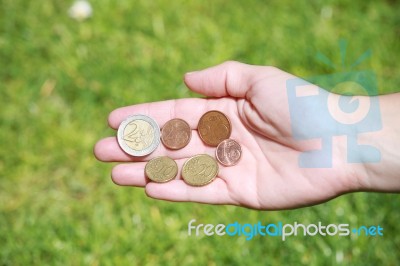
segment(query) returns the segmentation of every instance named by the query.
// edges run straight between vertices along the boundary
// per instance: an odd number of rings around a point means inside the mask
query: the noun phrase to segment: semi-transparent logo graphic
[[[356,71],[352,69],[371,54],[368,50],[345,71],[343,69],[333,74],[316,76],[304,79],[296,78],[287,81],[287,90],[292,133],[294,139],[298,141],[320,139],[321,143],[320,149],[314,150],[306,150],[299,155],[299,166],[303,168],[327,168],[332,167],[332,141],[334,136],[347,136],[347,158],[342,158],[349,163],[375,163],[381,160],[381,153],[376,147],[366,144],[359,144],[358,139],[360,134],[378,131],[382,128],[380,107],[377,95],[378,93],[376,78],[374,72],[366,70]],[[346,43],[341,40],[340,45],[343,66],[346,52]],[[320,53],[318,59],[338,70],[325,56]],[[330,88],[330,92],[321,88]]]
[[[384,236],[383,229],[380,225],[372,225],[368,226],[364,225],[352,227],[348,223],[334,224],[324,224],[321,222],[306,224],[295,222],[293,224],[280,222],[274,223],[264,223],[259,221],[255,224],[234,222],[227,224],[210,224],[196,223],[195,219],[188,222],[188,229],[187,231],[189,236],[224,236],[226,235],[232,237],[236,236],[238,237],[243,236],[246,240],[250,240],[257,236],[264,237],[277,237],[284,241],[290,237],[303,236],[307,236],[311,237],[318,236],[326,237],[328,236],[332,237],[336,236],[341,237],[347,237],[353,235],[357,236],[380,237]]]

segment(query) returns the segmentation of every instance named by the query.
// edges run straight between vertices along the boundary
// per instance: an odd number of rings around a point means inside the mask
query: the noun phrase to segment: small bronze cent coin
[[[126,118],[121,124],[118,129],[117,138],[119,144],[122,149],[127,153],[133,156],[144,156],[149,154],[153,152],[158,146],[160,142],[160,130],[158,125],[155,120],[147,116],[143,115],[133,115]]]
[[[151,180],[155,182],[162,183],[169,181],[175,178],[178,172],[178,168],[176,162],[172,159],[166,156],[162,156],[154,158],[147,163],[145,167],[145,173],[147,177]]]
[[[217,161],[212,157],[206,154],[201,154],[192,157],[185,162],[182,168],[182,177],[187,184],[194,186],[203,186],[213,181],[217,175],[219,167]]]
[[[182,119],[174,118],[176,119],[169,120],[163,127],[161,131],[161,140],[164,145],[169,149],[176,150],[184,148],[189,142],[191,138],[191,129],[188,123]]]
[[[216,147],[220,142],[224,140],[229,138],[231,133],[231,125],[229,119],[220,111],[213,110],[205,113],[200,119],[198,125],[198,130],[200,137],[207,145]]]
[[[227,166],[231,166],[235,165],[239,161],[241,157],[242,151],[241,147],[239,143],[232,139],[226,139],[221,142],[217,147],[216,152],[216,157],[217,159],[222,165]]]

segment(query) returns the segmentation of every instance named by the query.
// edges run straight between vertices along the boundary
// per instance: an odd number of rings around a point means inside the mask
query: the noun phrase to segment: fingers
[[[131,156],[124,152],[118,144],[117,142],[117,138],[115,137],[110,137],[102,139],[95,144],[93,152],[96,158],[101,161],[107,162],[122,161],[120,162],[128,161],[132,161],[132,159],[137,157],[135,157]]]
[[[108,122],[111,128],[117,129],[121,122],[129,116],[136,114],[141,114],[149,116],[156,120],[161,128],[168,120],[175,118],[180,118],[186,121],[192,129],[196,129],[198,121],[203,113],[204,114],[207,107],[206,101],[208,100],[196,98],[192,98],[188,99],[182,99],[157,102],[140,104],[119,108],[110,113],[108,120]]]
[[[114,167],[112,171],[112,179],[115,184],[125,186],[133,186],[144,187],[150,180],[145,177],[144,169],[147,162],[135,162],[131,163],[125,163],[119,164]],[[257,171],[250,167],[246,167],[246,165],[251,165],[254,161],[254,157],[250,155],[250,151],[244,147],[244,155],[241,159],[242,166],[237,165],[232,167],[226,167],[219,164],[218,175],[219,179],[225,180],[234,186],[241,187],[245,192],[246,188],[246,184],[243,181],[242,176],[238,173],[244,172],[250,175],[256,175],[253,171]],[[184,162],[189,158],[183,158],[181,159],[173,159],[176,161],[178,168],[178,176],[174,179],[182,179],[181,175]],[[209,155],[214,156],[210,152]],[[211,184],[215,182],[214,180]]]
[[[145,170],[146,162],[136,162],[138,163],[133,163],[119,164],[114,167],[111,174],[112,179],[115,184],[123,186],[130,186],[143,187],[151,181],[145,176]],[[183,164],[185,160],[181,159],[179,160],[175,160],[179,169],[181,169]],[[177,175],[175,179],[180,179],[180,170],[179,170]]]
[[[164,183],[159,183],[151,182],[145,175],[144,171],[146,163],[142,162],[124,164],[120,164],[114,167],[112,171],[112,179],[115,184],[123,186],[130,186],[145,187],[146,193],[149,196],[153,198],[172,201],[189,201],[205,203],[220,204],[233,204],[234,202],[229,195],[227,186],[224,180],[217,177],[213,182],[202,187],[196,187],[188,185],[181,179],[181,170],[183,165],[186,160],[182,159],[176,160],[178,167],[178,175],[174,180]],[[219,175],[224,175],[227,169],[223,168],[219,170]]]
[[[113,182],[118,185],[125,186],[132,186],[143,187],[150,181],[146,178],[144,170],[146,163],[144,162],[139,162],[135,163],[119,164],[112,169],[111,176]]]
[[[146,185],[145,190],[146,194],[150,197],[157,199],[179,202],[188,202],[186,201],[194,202],[214,204],[235,204],[234,200],[230,197],[228,189],[225,181],[220,178],[216,178],[213,182],[205,186],[199,187],[195,187],[187,185],[183,180],[173,180],[169,182],[164,184],[151,182]]]
[[[204,70],[187,73],[184,78],[185,83],[190,89],[203,95],[217,97],[229,96],[239,98],[245,97],[246,93],[251,87],[253,83],[259,79],[261,75],[265,75],[274,70],[272,67],[247,65],[242,63],[229,61],[213,67],[208,68]]]
[[[146,156],[142,157],[137,157],[131,156],[124,152],[120,147],[117,141],[116,137],[109,137],[101,140],[95,145],[94,152],[95,155],[98,160],[106,162],[117,162],[140,161],[147,161],[155,157],[162,156],[168,156],[173,159],[177,159],[186,158],[193,156],[193,154],[213,154],[216,148],[207,146],[203,143],[196,131],[192,131],[192,137],[188,145],[183,148],[179,150],[172,150],[168,149],[161,143],[154,152]]]

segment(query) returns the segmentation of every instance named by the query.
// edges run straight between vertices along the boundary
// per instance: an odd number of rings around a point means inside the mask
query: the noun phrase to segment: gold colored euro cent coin
[[[151,180],[155,182],[162,183],[167,182],[175,178],[178,172],[178,167],[175,161],[172,159],[166,156],[162,156],[154,158],[147,163],[145,167],[145,173],[147,177]]]
[[[231,124],[227,116],[219,111],[213,110],[205,113],[200,119],[198,125],[198,130],[200,137],[207,145],[215,147],[222,141],[229,138],[231,133]]]
[[[217,175],[219,169],[217,161],[212,157],[206,154],[202,154],[191,157],[184,164],[182,168],[182,177],[187,184],[194,186],[203,186],[213,181]]]
[[[147,116],[143,115],[133,115],[125,119],[118,128],[117,139],[120,146],[126,153],[135,156],[144,156],[149,154],[153,152],[158,146],[160,142],[160,130],[158,125],[155,120]]]
[[[232,166],[236,164],[237,164],[241,157],[242,151],[241,147],[239,143],[232,139],[226,139],[221,142],[217,147],[216,152],[216,157],[218,161],[219,162],[223,165],[226,166]]]
[[[178,118],[174,118],[176,119],[169,120],[163,127],[161,131],[161,140],[164,145],[168,148],[174,150],[182,149],[190,142],[191,136],[191,128],[187,122]]]

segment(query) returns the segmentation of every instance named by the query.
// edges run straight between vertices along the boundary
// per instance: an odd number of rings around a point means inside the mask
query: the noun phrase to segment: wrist
[[[400,102],[400,93],[387,95],[376,97],[371,97],[379,101],[379,112],[375,113],[374,120],[370,123],[381,123],[380,130],[360,133],[358,143],[362,145],[369,145],[375,148],[379,153],[379,160],[372,161],[368,161],[369,154],[360,154],[364,160],[361,167],[357,168],[357,182],[361,191],[391,191],[396,192],[400,191],[400,125],[399,120],[400,107],[398,103]]]
[[[354,96],[352,97],[330,94],[328,98],[328,110],[335,122],[336,127],[334,136],[345,136],[337,142],[343,169],[345,173],[344,191],[400,191],[400,125],[399,121],[400,105],[400,93],[375,97],[361,96]],[[353,112],[344,112],[342,108],[351,110]],[[348,104],[343,107],[343,103]]]

